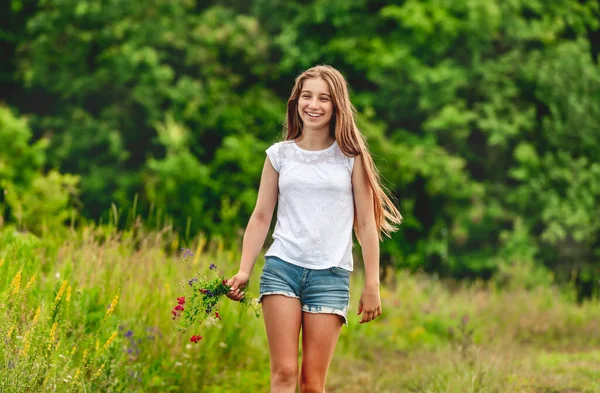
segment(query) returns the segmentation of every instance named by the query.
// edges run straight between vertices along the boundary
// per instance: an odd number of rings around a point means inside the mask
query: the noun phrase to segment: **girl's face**
[[[298,111],[305,128],[318,129],[325,128],[328,130],[330,120],[331,120],[334,108],[331,95],[327,84],[322,78],[309,78],[303,82],[302,87],[298,101]]]

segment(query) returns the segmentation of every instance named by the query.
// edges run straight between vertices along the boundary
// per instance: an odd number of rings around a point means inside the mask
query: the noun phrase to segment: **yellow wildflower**
[[[10,327],[7,333],[6,338],[9,339],[11,335],[14,330],[15,326],[14,325]]]
[[[104,344],[103,348],[105,351],[112,342],[113,342],[117,335],[117,331],[115,331],[109,338],[105,344]]]
[[[35,324],[38,322],[41,310],[41,309],[39,306],[36,310],[36,312],[32,323]]]
[[[96,352],[98,351],[100,347],[100,343],[99,339],[97,339],[95,344],[95,348]]]
[[[85,369],[87,363],[88,349],[84,350],[81,363],[82,363],[82,367]]]
[[[93,376],[91,379],[92,380],[93,380],[99,377],[102,371],[105,366],[104,362]]]
[[[12,294],[16,294],[19,292],[21,277],[21,271],[19,271],[14,278],[11,283],[10,288],[12,288],[13,289]]]
[[[21,354],[23,357],[26,356],[27,353],[30,346],[30,344],[29,340],[26,339],[23,350],[22,349]]]
[[[75,383],[75,379],[76,381],[79,375],[80,371],[80,370],[79,368],[76,369],[73,379]]]
[[[75,354],[76,350],[76,346],[73,346],[71,353],[71,357]]]
[[[60,347],[61,341],[59,340],[56,344],[55,351],[56,349],[57,353]]]
[[[49,342],[47,347],[48,351],[50,351],[52,346],[52,344],[55,338],[55,335],[57,326],[57,322],[54,322],[51,329],[50,333],[50,337]]]
[[[107,312],[105,316],[105,319],[109,317],[107,316],[110,316],[114,310],[117,304],[119,298],[119,294],[117,293],[110,305],[109,310],[108,308]]]
[[[68,283],[68,280],[64,280],[58,292],[54,301],[54,305],[56,305],[60,300],[65,290]]]
[[[4,263],[5,259],[6,258],[1,258],[0,261],[0,267],[2,267]]]
[[[27,284],[25,288],[25,290],[28,290],[33,283],[36,277],[36,274],[34,274],[31,278]]]

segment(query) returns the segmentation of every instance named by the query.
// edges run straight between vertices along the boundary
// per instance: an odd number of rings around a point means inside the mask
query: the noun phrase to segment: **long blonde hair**
[[[322,78],[328,85],[334,106],[334,110],[330,123],[330,133],[337,141],[342,152],[347,156],[351,157],[361,155],[364,163],[368,182],[373,192],[374,208],[376,226],[380,240],[384,234],[389,237],[403,220],[402,216],[386,193],[386,189],[381,182],[380,176],[369,151],[364,137],[356,125],[354,118],[356,111],[350,100],[346,80],[339,71],[329,65],[318,65],[305,71],[297,77],[290,97],[287,104],[286,122],[284,132],[286,140],[297,140],[302,134],[303,123],[298,113],[298,99],[305,79]],[[354,228],[358,235],[357,221],[355,210]]]

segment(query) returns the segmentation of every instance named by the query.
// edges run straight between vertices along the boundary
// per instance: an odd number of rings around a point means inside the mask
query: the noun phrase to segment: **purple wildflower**
[[[193,278],[189,280],[188,283],[191,286],[193,286],[194,283],[198,281],[198,279],[197,278]]]
[[[183,258],[186,259],[193,256],[194,255],[190,249],[186,248],[182,248],[183,251],[184,249]]]
[[[217,269],[217,266],[211,263],[210,268],[209,266],[210,270],[214,270]]]
[[[134,334],[133,333],[131,330],[129,330],[125,333],[125,337],[129,338],[130,337]]]

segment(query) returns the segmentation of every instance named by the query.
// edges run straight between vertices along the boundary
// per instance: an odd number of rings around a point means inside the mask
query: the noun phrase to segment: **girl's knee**
[[[300,393],[324,393],[325,391],[324,383],[320,381],[314,380],[307,380],[306,378],[302,377],[301,376],[300,383]]]
[[[271,373],[271,377],[275,383],[285,385],[291,385],[296,384],[298,376],[298,365],[280,365],[272,366]]]

